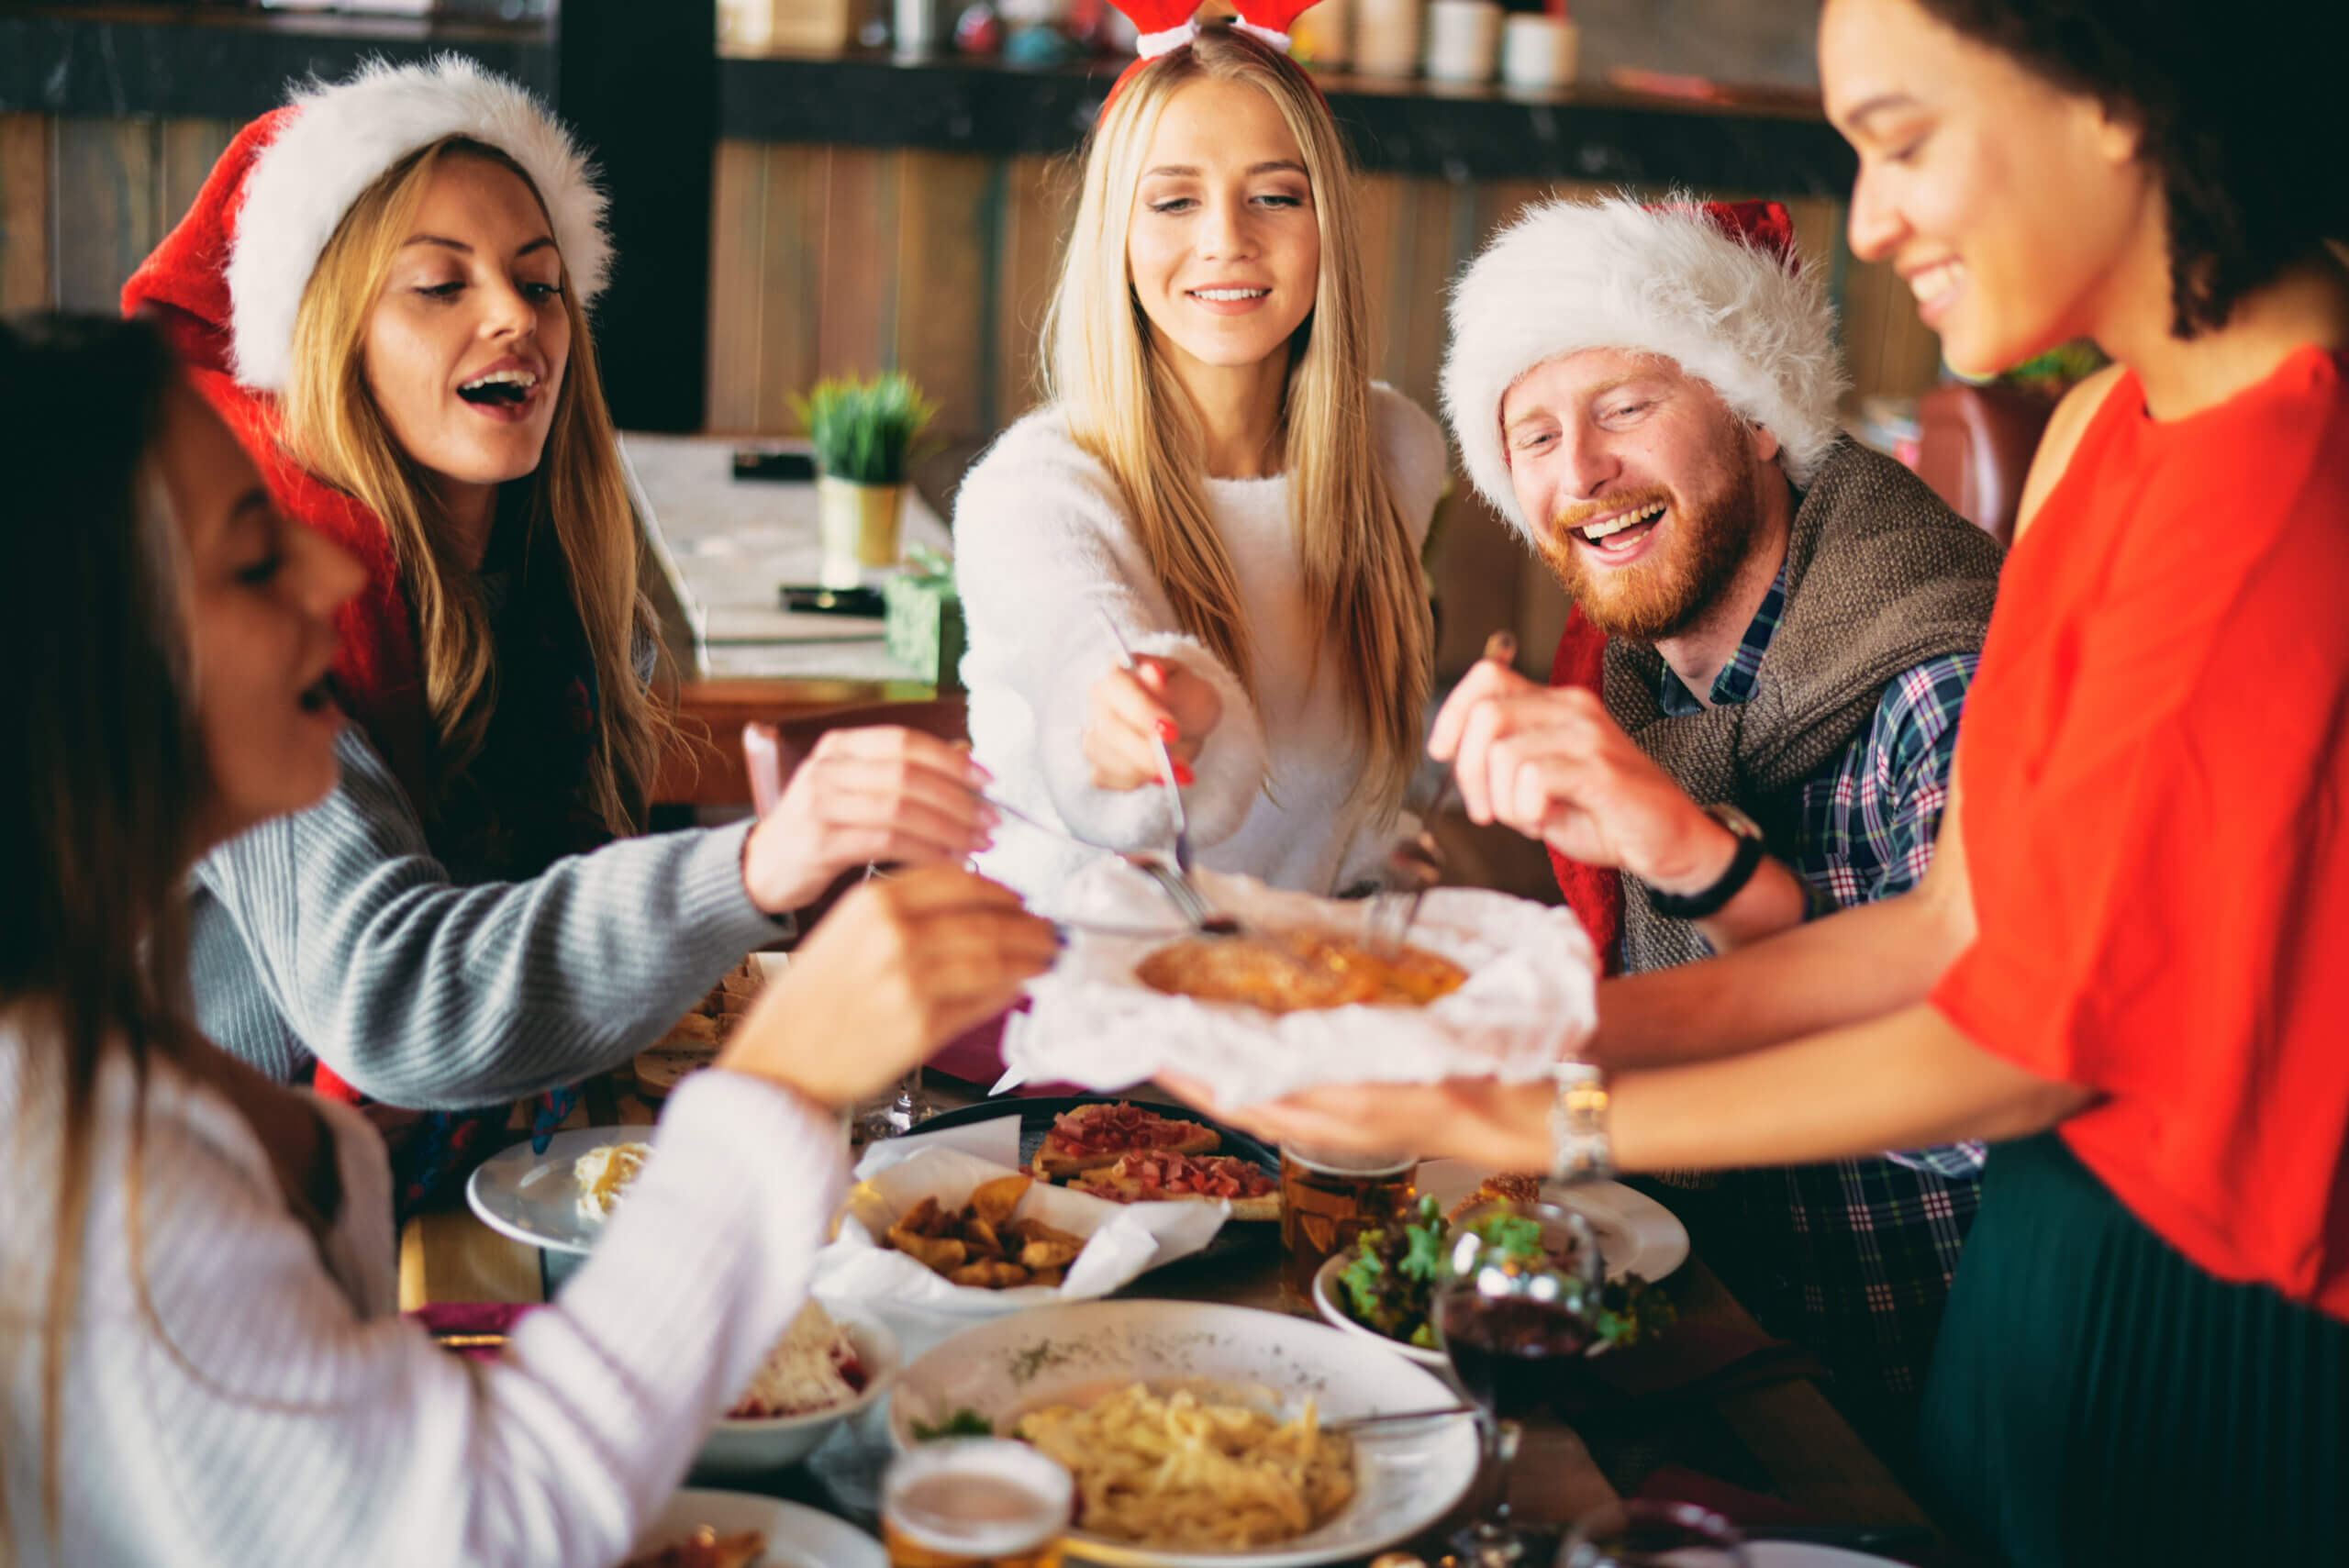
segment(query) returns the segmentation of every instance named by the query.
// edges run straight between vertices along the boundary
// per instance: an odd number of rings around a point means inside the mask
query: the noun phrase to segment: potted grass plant
[[[904,373],[891,371],[868,380],[854,377],[825,378],[793,406],[815,450],[823,556],[820,581],[828,588],[858,587],[864,568],[894,566],[898,555],[898,520],[907,467],[918,439],[936,414],[936,407]]]

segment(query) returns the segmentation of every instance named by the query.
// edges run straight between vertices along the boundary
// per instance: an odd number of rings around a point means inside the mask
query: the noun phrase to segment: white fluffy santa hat
[[[1501,433],[1501,400],[1517,380],[1540,364],[1594,347],[1637,350],[1669,358],[1716,390],[1733,412],[1776,435],[1789,480],[1803,487],[1840,434],[1835,405],[1844,386],[1832,309],[1793,249],[1790,219],[1777,203],[1703,204],[1679,197],[1654,207],[1620,197],[1591,203],[1559,201],[1534,206],[1492,242],[1459,280],[1450,306],[1452,339],[1442,379],[1444,407],[1475,485],[1500,514],[1532,538],[1514,495]]]
[[[318,261],[348,209],[374,181],[401,158],[448,137],[460,136],[496,148],[526,172],[546,208],[567,275],[584,308],[603,288],[611,252],[603,227],[606,202],[585,157],[564,129],[528,91],[461,56],[447,55],[426,64],[396,66],[376,60],[340,83],[313,83],[296,93],[251,164],[225,237],[236,379],[249,386],[277,392],[287,383],[298,303]]]

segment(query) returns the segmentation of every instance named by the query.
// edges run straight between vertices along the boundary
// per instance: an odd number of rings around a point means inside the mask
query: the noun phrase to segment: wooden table
[[[1648,1434],[1626,1451],[1620,1433],[1594,1433],[1592,1445],[1564,1422],[1545,1418],[1529,1420],[1512,1478],[1517,1513],[1529,1523],[1562,1525],[1620,1495],[1659,1462],[1679,1462],[1735,1484],[1769,1491],[1823,1520],[1853,1525],[1909,1526],[1929,1524],[1925,1515],[1810,1380],[1799,1378],[1729,1394],[1673,1419],[1665,1435]],[[461,1208],[412,1218],[403,1237],[399,1285],[402,1309],[449,1301],[537,1302],[546,1298],[550,1272],[540,1251],[498,1236]],[[710,1477],[708,1485],[765,1492],[823,1507],[871,1529],[885,1440],[873,1422],[861,1431],[846,1428],[803,1466],[760,1478]],[[1311,1315],[1309,1306],[1282,1300],[1276,1241],[1230,1259],[1179,1262],[1137,1282],[1121,1295],[1219,1302]],[[1699,1260],[1691,1259],[1668,1283],[1683,1321],[1757,1335],[1760,1329]],[[659,1107],[624,1091],[616,1097],[620,1123],[649,1123]],[[934,1092],[950,1103],[965,1096],[934,1078]]]

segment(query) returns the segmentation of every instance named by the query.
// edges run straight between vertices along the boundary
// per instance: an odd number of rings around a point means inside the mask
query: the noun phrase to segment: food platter
[[[1451,1407],[1459,1396],[1436,1376],[1366,1340],[1290,1315],[1222,1305],[1156,1300],[1108,1300],[1043,1308],[988,1322],[951,1338],[903,1369],[890,1404],[889,1434],[900,1449],[912,1445],[914,1422],[937,1425],[968,1408],[1006,1434],[1020,1415],[1052,1405],[1085,1405],[1137,1381],[1158,1390],[1187,1388],[1294,1416],[1310,1396],[1322,1420]],[[1471,1418],[1458,1416],[1383,1427],[1355,1441],[1355,1497],[1318,1528],[1275,1545],[1232,1551],[1174,1551],[1072,1531],[1071,1556],[1117,1568],[1150,1563],[1176,1568],[1293,1568],[1364,1557],[1424,1531],[1452,1510],[1475,1476],[1479,1451]]]
[[[484,1224],[510,1239],[556,1252],[584,1254],[591,1251],[607,1222],[590,1218],[579,1209],[573,1165],[579,1157],[599,1148],[628,1142],[657,1143],[657,1129],[651,1125],[575,1129],[553,1133],[544,1152],[534,1152],[527,1139],[499,1152],[475,1169],[466,1185],[467,1205]]]
[[[1542,1182],[1541,1199],[1579,1212],[1596,1233],[1609,1280],[1635,1273],[1651,1281],[1660,1281],[1680,1267],[1690,1252],[1687,1229],[1664,1205],[1620,1182],[1589,1182],[1569,1184]],[[1476,1191],[1493,1170],[1454,1160],[1427,1160],[1419,1163],[1412,1180],[1416,1193],[1435,1197],[1446,1214]]]
[[[1080,1106],[1127,1100],[1173,1121],[1194,1122],[1218,1132],[1221,1140],[1217,1152],[1232,1155],[1256,1165],[1278,1183],[1281,1163],[1276,1150],[1252,1136],[1178,1106],[1119,1095],[1091,1095],[997,1098],[944,1112],[922,1122],[919,1131],[926,1133],[1015,1116],[1019,1118],[1019,1155],[1021,1164],[1030,1166],[1058,1116]],[[1277,1226],[1243,1222],[1226,1224],[1204,1248],[1189,1257],[1221,1261],[1277,1242]]]

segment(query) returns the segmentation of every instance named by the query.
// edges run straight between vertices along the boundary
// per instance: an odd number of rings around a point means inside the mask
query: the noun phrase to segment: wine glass
[[[1553,1568],[1746,1568],[1750,1562],[1741,1533],[1723,1517],[1691,1503],[1639,1498],[1607,1505],[1580,1519],[1560,1548]]]
[[[1441,1345],[1464,1389],[1477,1407],[1486,1465],[1494,1473],[1495,1498],[1485,1518],[1454,1537],[1453,1551],[1477,1568],[1517,1562],[1526,1548],[1509,1516],[1509,1473],[1520,1434],[1519,1418],[1547,1406],[1579,1376],[1583,1356],[1597,1336],[1604,1274],[1596,1236],[1582,1216],[1558,1205],[1489,1201],[1462,1214],[1445,1239],[1433,1291],[1431,1316]]]

